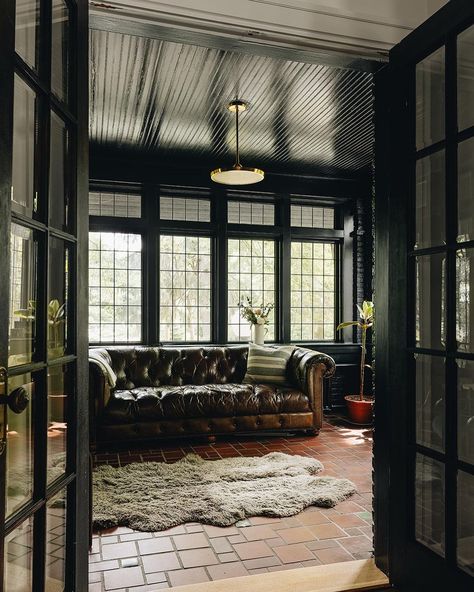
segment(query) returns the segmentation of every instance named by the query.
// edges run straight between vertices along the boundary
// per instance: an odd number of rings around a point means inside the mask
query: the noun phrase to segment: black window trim
[[[343,303],[349,303],[352,308],[353,295],[347,288],[353,281],[345,281],[343,275],[348,267],[348,259],[353,257],[352,248],[346,248],[346,242],[350,245],[347,220],[353,216],[352,208],[346,206],[350,201],[331,197],[278,194],[224,190],[211,191],[205,188],[150,184],[91,181],[90,191],[139,193],[142,197],[142,218],[130,218],[90,216],[90,231],[109,231],[142,234],[142,264],[143,288],[142,345],[156,345],[161,344],[179,347],[191,342],[162,342],[159,333],[159,239],[162,234],[205,236],[211,238],[211,341],[192,342],[200,345],[228,344],[227,259],[227,240],[233,238],[271,239],[275,241],[275,343],[294,343],[300,345],[335,344],[343,341],[342,335],[336,334],[334,341],[295,341],[290,339],[291,257],[291,241],[331,242],[337,245],[336,262],[336,278],[335,325],[342,320]],[[160,196],[211,199],[211,222],[163,220],[159,217]],[[227,214],[228,201],[257,201],[261,203],[273,203],[275,207],[275,225],[229,224]],[[309,205],[331,207],[335,209],[335,229],[303,227],[291,227],[290,205]],[[91,342],[93,346],[108,345],[104,343]],[[113,345],[131,345],[117,342]]]

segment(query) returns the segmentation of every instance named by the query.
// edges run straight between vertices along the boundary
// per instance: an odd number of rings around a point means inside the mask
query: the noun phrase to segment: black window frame
[[[352,310],[353,306],[352,278],[342,281],[352,267],[353,252],[351,234],[353,228],[354,206],[348,204],[356,201],[350,198],[344,199],[331,197],[283,193],[264,193],[253,190],[242,191],[222,188],[163,185],[149,182],[139,183],[127,183],[91,181],[90,192],[113,192],[140,193],[142,198],[142,218],[129,218],[90,216],[90,231],[137,233],[142,235],[142,281],[143,291],[142,314],[142,339],[140,344],[153,345],[163,344],[177,347],[192,343],[205,345],[228,343],[228,263],[227,240],[245,238],[275,241],[275,338],[273,343],[294,343],[299,345],[330,344],[344,342],[344,337],[335,332],[335,340],[291,340],[290,302],[291,298],[291,241],[329,242],[336,244],[335,328],[343,317],[343,303]],[[209,341],[161,341],[159,313],[160,307],[160,235],[198,236],[211,238],[211,337]],[[209,199],[211,203],[211,218],[209,222],[160,219],[160,196],[205,199]],[[228,201],[270,203],[274,205],[275,225],[240,224],[228,222]],[[291,227],[290,205],[305,205],[331,207],[335,210],[335,229],[304,227]],[[107,343],[90,342],[95,346]],[[115,342],[114,345],[131,345]]]

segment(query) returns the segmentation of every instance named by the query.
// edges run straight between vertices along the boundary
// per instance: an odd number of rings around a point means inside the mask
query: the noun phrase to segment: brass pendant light
[[[247,110],[247,105],[244,101],[236,99],[228,105],[229,112],[235,112],[236,138],[236,159],[235,163],[232,167],[227,169],[221,168],[217,168],[211,172],[211,179],[216,182],[227,185],[246,185],[261,182],[264,178],[264,173],[261,169],[249,167],[243,167],[240,162],[239,145],[239,112]]]

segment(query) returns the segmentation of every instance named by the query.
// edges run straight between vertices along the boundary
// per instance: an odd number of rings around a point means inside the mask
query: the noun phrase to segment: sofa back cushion
[[[242,383],[245,374],[247,363],[248,346],[222,347],[184,347],[180,348],[168,347],[117,347],[104,348],[110,358],[112,368],[117,376],[116,388],[120,390],[140,387],[169,385],[178,386],[190,384],[200,385],[209,384]]]

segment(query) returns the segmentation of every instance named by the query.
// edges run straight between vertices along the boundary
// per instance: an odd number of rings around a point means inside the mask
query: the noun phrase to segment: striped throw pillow
[[[278,346],[272,347],[249,344],[248,358],[247,363],[247,371],[243,381],[245,383],[266,383],[287,384],[287,376],[286,372],[287,364],[294,350],[294,346]]]

